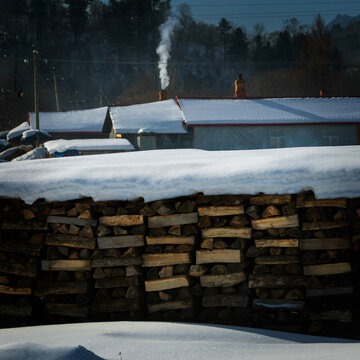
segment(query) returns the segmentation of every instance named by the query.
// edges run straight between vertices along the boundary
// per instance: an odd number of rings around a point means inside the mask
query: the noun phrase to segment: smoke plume
[[[161,90],[165,89],[169,85],[170,81],[168,73],[167,68],[168,61],[170,57],[171,41],[171,36],[175,27],[178,23],[178,19],[173,17],[169,17],[165,23],[161,25],[159,29],[161,37],[160,42],[156,50],[156,51],[159,56],[159,60],[158,64],[159,74],[161,82]]]

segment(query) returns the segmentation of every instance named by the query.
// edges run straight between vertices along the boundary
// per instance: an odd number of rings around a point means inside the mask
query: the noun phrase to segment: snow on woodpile
[[[339,123],[360,123],[360,98],[287,98],[251,99],[247,100],[241,99],[181,99],[180,97],[179,101],[186,120],[187,125],[241,124],[245,125],[260,124],[298,124]]]
[[[27,122],[23,122],[18,126],[9,131],[7,135],[7,140],[11,140],[20,136],[26,131],[30,129],[29,123]]]
[[[44,146],[51,154],[56,153],[61,153],[65,152],[69,150],[88,151],[131,151],[135,150],[132,144],[126,139],[82,139],[66,140],[61,139],[45,142]]]
[[[13,159],[12,161],[17,161],[30,160],[41,159],[46,158],[47,154],[47,152],[44,148],[40,147],[39,148],[35,148],[35,149],[28,152],[20,156]]]
[[[108,108],[106,106],[101,108],[62,112],[40,112],[39,117],[40,129],[51,133],[58,132],[64,133],[65,132],[102,132]],[[33,130],[35,127],[35,113],[30,113],[30,125]]]
[[[190,195],[200,192],[207,194],[256,194],[261,192],[271,194],[286,194],[297,193],[306,189],[312,189],[318,198],[360,197],[360,146],[347,146],[345,147],[324,147],[237,151],[207,151],[192,149],[161,150],[100,155],[85,157],[34,160],[30,162],[2,163],[0,174],[0,197],[22,198],[27,203],[32,203],[41,197],[49,201],[62,201],[84,197],[91,197],[96,201],[119,200],[128,200],[142,197],[147,201]]]
[[[116,133],[137,133],[140,131],[143,133],[158,133],[162,134],[166,133],[181,134],[186,134],[183,124],[184,119],[181,110],[174,100],[170,99],[170,100],[161,101],[144,104],[133,105],[129,106],[120,106],[110,108],[110,115],[112,119],[114,128]]]

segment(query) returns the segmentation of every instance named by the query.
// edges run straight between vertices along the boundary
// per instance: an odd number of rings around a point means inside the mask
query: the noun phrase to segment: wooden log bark
[[[18,241],[14,242],[4,240],[0,240],[0,251],[9,252],[16,252],[26,254],[37,257],[40,256],[41,250],[41,246],[34,245],[28,244]]]
[[[45,244],[51,246],[61,246],[65,247],[78,248],[95,249],[96,243],[95,244],[95,239],[93,239],[86,237],[68,235],[56,234],[48,234],[45,241]]]
[[[240,250],[230,250],[224,249],[226,250],[200,250],[196,251],[196,264],[217,263],[240,263],[241,259],[241,257]]]
[[[342,263],[335,263],[329,264],[315,265],[303,266],[304,275],[308,276],[317,275],[331,275],[347,273],[351,272],[351,264],[346,262]]]
[[[258,247],[298,247],[299,245],[299,240],[297,239],[255,239],[255,246]]]
[[[32,316],[32,306],[30,305],[9,304],[8,304],[0,304],[0,315],[18,316],[23,317],[28,317]]]
[[[93,227],[97,225],[97,220],[86,219],[70,217],[54,216],[48,216],[47,221],[49,223],[62,224],[66,224],[70,225],[72,224],[78,226],[93,226]]]
[[[288,264],[299,263],[300,261],[298,256],[293,256],[280,255],[276,256],[259,256],[255,258],[255,264],[271,265],[284,264]]]
[[[200,285],[204,287],[228,287],[236,285],[241,283],[246,280],[246,278],[243,272],[239,272],[241,273],[233,273],[221,275],[204,275],[200,277]]]
[[[188,253],[173,254],[169,253],[170,254],[148,254],[142,255],[142,266],[145,267],[150,267],[170,265],[183,264],[187,264],[191,263],[190,254]]]
[[[182,245],[180,244],[187,245],[195,245],[195,236],[171,236],[167,235],[169,236],[158,237],[146,236],[146,241],[147,245]]]
[[[329,310],[331,311],[317,312],[310,312],[309,317],[310,320],[325,321],[336,321],[346,323],[352,322],[352,315],[351,311],[347,310]]]
[[[18,263],[11,261],[7,261],[4,260],[0,261],[0,272],[4,272],[4,273],[17,275],[34,278],[36,277],[37,269],[37,264],[33,262],[28,261],[27,263]]]
[[[300,250],[325,250],[346,249],[350,249],[352,248],[352,244],[350,239],[346,238],[315,238],[313,239],[300,239],[299,244]]]
[[[225,237],[228,238],[241,237],[239,238],[250,239],[251,237],[251,228],[244,228],[226,227],[222,227],[220,228],[215,228],[203,229],[202,232],[202,237],[205,238]]]
[[[142,215],[117,215],[113,216],[101,216],[99,220],[100,224],[108,226],[133,226],[140,225],[144,224],[144,216]]]
[[[196,212],[192,212],[194,213],[180,214],[176,214],[165,216],[157,216],[149,217],[148,220],[148,227],[150,228],[161,227],[166,227],[176,225],[183,225],[197,223],[198,221],[198,216]]]
[[[348,222],[344,220],[337,220],[333,221],[326,221],[312,222],[304,223],[303,225],[303,229],[304,231],[311,230],[313,231],[318,230],[322,230],[338,228],[346,227],[350,226]]]
[[[66,317],[79,318],[87,318],[89,314],[89,306],[85,305],[72,304],[54,303],[46,303],[44,307],[44,313],[46,314],[62,316]]]
[[[97,313],[121,312],[127,312],[136,310],[140,309],[140,302],[133,299],[107,299],[106,301],[98,302],[100,301],[95,301],[92,305],[92,313],[96,314]]]
[[[145,244],[143,235],[120,235],[122,236],[102,237],[97,238],[98,248],[101,249],[119,248],[140,247],[145,245]]]
[[[110,288],[123,287],[127,287],[131,285],[139,285],[139,280],[137,276],[126,277],[122,276],[120,277],[112,277],[100,279],[96,280],[95,284],[95,288]]]
[[[296,311],[300,311],[304,310],[305,305],[304,301],[293,300],[281,299],[254,299],[252,304],[252,308],[260,310],[264,309],[269,310],[275,310]]]
[[[5,220],[4,219],[1,226],[3,230],[22,230],[41,231],[45,231],[49,228],[48,227],[46,222],[32,221],[19,221],[13,222]]]
[[[249,301],[249,297],[247,296],[240,295],[236,294],[218,294],[214,295],[207,295],[203,296],[202,301],[202,306],[205,307],[247,307]]]
[[[258,288],[279,289],[294,288],[303,287],[307,287],[307,281],[306,277],[302,276],[290,275],[281,275],[263,274],[265,275],[257,274],[253,274],[249,276],[249,288]]]
[[[319,289],[307,289],[306,293],[306,297],[310,297],[308,298],[315,297],[331,296],[342,295],[348,295],[353,294],[354,290],[354,286],[347,286],[345,287],[334,287]]]
[[[119,258],[115,257],[103,258],[93,259],[91,265],[93,268],[102,267],[115,267],[122,266],[137,265],[141,265],[142,261],[140,256],[136,257],[125,257]]]
[[[251,221],[252,225],[252,228],[256,230],[263,230],[277,228],[281,228],[298,227],[299,225],[298,216],[296,215],[292,215],[290,216],[278,217],[274,217],[265,219],[253,220]]]
[[[4,294],[19,295],[31,295],[31,288],[29,287],[25,287],[9,286],[0,284],[0,293]]]
[[[287,195],[261,195],[255,196],[250,198],[250,204],[253,205],[258,205],[262,206],[267,205],[283,205],[287,204],[291,202],[291,195],[285,194]]]
[[[83,294],[87,293],[88,283],[86,282],[59,282],[55,283],[39,282],[36,286],[34,294],[39,297],[50,295],[58,295],[79,294]]]
[[[147,309],[149,313],[153,313],[161,311],[176,310],[187,309],[191,309],[193,305],[191,299],[188,300],[164,302],[156,304],[149,304],[147,305]]]
[[[323,207],[335,207],[346,208],[347,206],[347,202],[346,198],[331,199],[309,200],[305,200],[300,196],[298,196],[297,199],[296,207],[299,208]]]
[[[198,212],[199,216],[220,216],[237,215],[244,214],[244,209],[243,205],[239,205],[237,206],[216,206],[200,207],[198,208]]]
[[[68,271],[86,271],[91,270],[91,261],[89,260],[42,260],[41,263],[41,267],[42,271],[63,271],[61,270]]]
[[[175,276],[159,279],[153,280],[149,280],[145,281],[145,292],[159,291],[172,289],[189,286],[189,281],[187,276],[185,275],[177,275],[179,276]]]

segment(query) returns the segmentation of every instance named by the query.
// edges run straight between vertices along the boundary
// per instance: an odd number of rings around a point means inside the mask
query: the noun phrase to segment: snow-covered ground
[[[331,338],[324,338],[264,330],[225,326],[173,323],[139,322],[109,322],[105,323],[93,323],[31,327],[0,330],[0,360],[99,360],[103,359],[120,360],[190,360],[220,360],[290,360],[337,360],[341,359],[354,360],[359,359],[360,342]]]
[[[238,151],[208,151],[192,149],[161,150],[53,159],[44,159],[29,161],[5,163],[0,164],[0,197],[21,198],[29,204],[42,197],[48,201],[62,201],[84,197],[91,197],[96,201],[119,200],[128,200],[142,197],[147,201],[183,196],[202,192],[206,194],[256,194],[261,192],[271,194],[287,194],[296,193],[309,189],[313,190],[318,198],[360,197],[360,146],[346,146],[342,147],[317,147]]]

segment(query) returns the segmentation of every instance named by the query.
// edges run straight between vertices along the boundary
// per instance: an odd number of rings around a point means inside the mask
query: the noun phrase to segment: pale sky
[[[261,23],[265,26],[265,30],[269,32],[282,29],[284,20],[295,17],[299,20],[301,24],[311,24],[315,16],[320,12],[326,23],[330,22],[338,14],[355,16],[360,14],[360,0],[345,0],[341,1],[337,0],[274,0],[218,0],[170,0],[174,10],[179,4],[184,3],[190,5],[193,16],[195,20],[216,24],[223,16],[237,26],[243,26],[250,32],[256,23]]]

